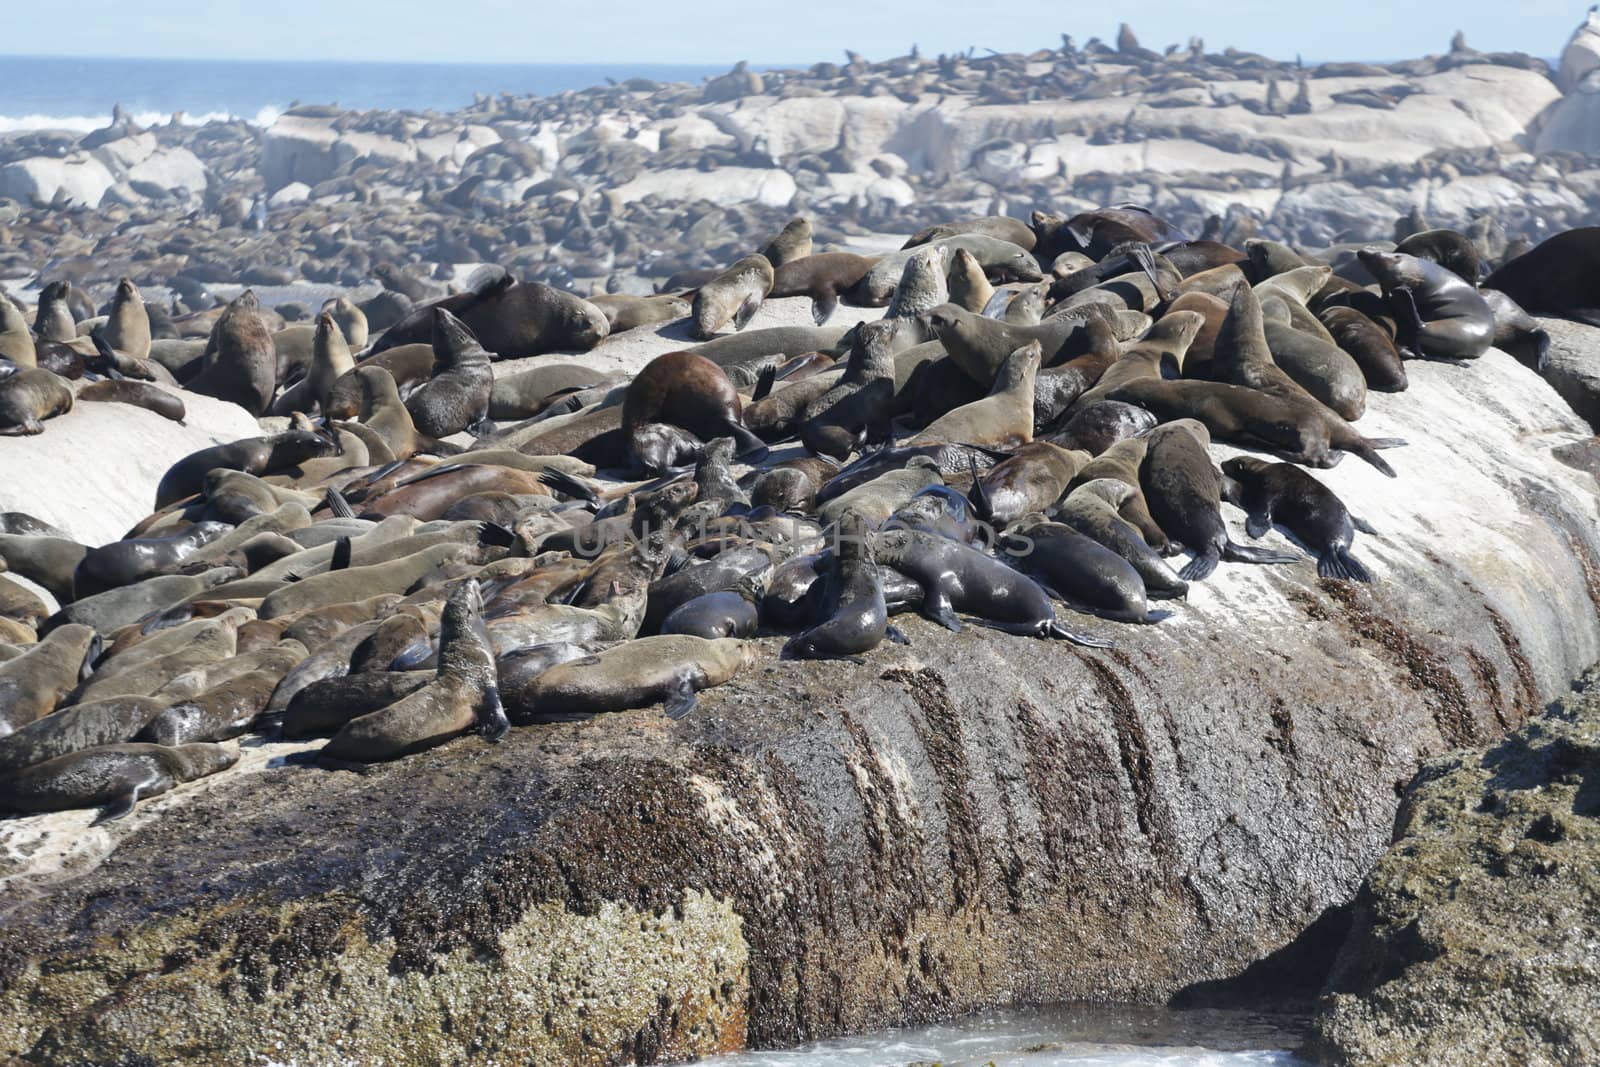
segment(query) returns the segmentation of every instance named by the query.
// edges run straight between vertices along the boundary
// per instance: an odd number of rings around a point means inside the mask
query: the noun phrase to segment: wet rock
[[[1426,1063],[1447,1067],[1497,1062],[1539,1065],[1590,1063],[1600,1059],[1600,871],[1600,674],[1591,674],[1575,693],[1492,748],[1458,752],[1426,764],[1406,792],[1396,822],[1394,843],[1365,881],[1356,902],[1353,930],[1340,953],[1314,1023],[1320,1054],[1343,1065]]]

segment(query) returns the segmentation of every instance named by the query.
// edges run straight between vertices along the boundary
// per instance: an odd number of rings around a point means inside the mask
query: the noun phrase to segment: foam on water
[[[1203,1010],[1180,1012],[1156,1008],[1115,1005],[1062,1005],[1043,1008],[993,1011],[923,1028],[890,1030],[814,1043],[796,1049],[741,1053],[703,1060],[710,1067],[905,1067],[909,1064],[938,1062],[943,1067],[1204,1067],[1302,1067],[1305,1063],[1287,1050],[1300,1044],[1302,1022],[1298,1017],[1238,1011]]]
[[[239,115],[226,111],[208,111],[203,113],[147,111],[132,112],[129,117],[139,126],[148,127],[170,124],[176,115],[179,124],[187,126],[200,126],[212,122],[221,122],[242,119],[250,125],[260,128],[268,127],[282,114],[282,109],[274,106],[263,106],[252,115]],[[95,115],[48,115],[42,114],[0,115],[0,135],[35,130],[62,130],[81,133],[87,133],[104,128],[112,122],[110,111]]]

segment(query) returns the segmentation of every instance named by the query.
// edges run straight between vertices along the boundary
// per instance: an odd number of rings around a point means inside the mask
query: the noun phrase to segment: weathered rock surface
[[[1354,927],[1335,967],[1315,1024],[1321,1053],[1350,1066],[1422,1062],[1447,1067],[1496,1063],[1547,1065],[1600,1062],[1600,712],[1600,675],[1591,674],[1573,695],[1490,749],[1455,753],[1427,764],[1403,797],[1392,846],[1369,876],[1356,900]]]
[[[1544,373],[1547,380],[1581,417],[1600,433],[1600,329],[1567,320],[1545,319],[1540,323],[1551,336],[1549,363]]]
[[[1353,460],[1324,473],[1327,483],[1382,534],[1355,544],[1380,581],[1370,589],[1316,579],[1312,566],[1225,566],[1171,620],[1119,632],[1120,648],[1096,652],[972,627],[959,636],[910,619],[911,648],[885,644],[863,664],[783,661],[769,638],[755,668],[701,698],[699,711],[674,724],[652,708],[579,724],[518,730],[496,747],[469,738],[363,775],[252,761],[89,832],[84,812],[1,821],[0,1052],[38,1065],[147,1059],[177,1065],[272,1058],[280,1062],[645,1062],[941,1017],[992,1005],[1086,998],[1156,1001],[1193,982],[1225,978],[1288,943],[1329,906],[1347,901],[1389,842],[1398,794],[1426,758],[1515,729],[1600,655],[1600,538],[1593,478],[1551,457],[1592,437],[1545,382],[1494,351],[1468,367],[1412,363],[1409,392],[1372,395],[1365,432],[1406,437],[1393,482]],[[629,362],[682,345],[678,338],[640,329],[600,345],[628,344]],[[804,300],[775,301],[761,315],[805,315]],[[65,425],[39,439],[59,448]]]

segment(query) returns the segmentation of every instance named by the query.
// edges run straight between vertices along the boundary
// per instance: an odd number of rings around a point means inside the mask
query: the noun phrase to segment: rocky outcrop
[[[1544,319],[1541,324],[1551,337],[1549,361],[1543,374],[1553,387],[1590,426],[1600,433],[1600,330],[1594,327],[1566,320]]]
[[[1336,963],[1314,1026],[1323,1056],[1349,1066],[1421,1062],[1446,1067],[1512,1062],[1536,1067],[1600,1062],[1600,752],[1600,675],[1590,675],[1572,696],[1490,749],[1457,753],[1426,764],[1407,791],[1397,819],[1394,844],[1366,880],[1356,901],[1354,928]]]
[[[1407,393],[1371,395],[1365,427],[1412,442],[1390,453],[1399,481],[1348,461],[1324,477],[1381,536],[1359,538],[1355,550],[1380,578],[1373,588],[1317,580],[1312,566],[1225,566],[1164,623],[1120,629],[1116,650],[1094,651],[972,627],[958,635],[910,618],[911,646],[883,645],[862,663],[785,661],[767,638],[756,665],[674,724],[652,708],[577,724],[517,730],[497,747],[470,738],[361,774],[266,763],[288,746],[251,747],[242,767],[151,801],[122,822],[87,830],[88,812],[0,822],[0,1053],[32,1063],[253,1061],[644,1063],[949,1016],[985,1006],[1076,999],[1160,1000],[1195,982],[1225,979],[1293,940],[1328,907],[1347,901],[1389,843],[1399,791],[1425,759],[1514,730],[1600,655],[1600,543],[1594,479],[1551,456],[1591,437],[1542,380],[1494,351],[1469,367],[1413,363]],[[608,338],[640,359],[678,345],[669,332]],[[761,309],[805,317],[804,299]]]

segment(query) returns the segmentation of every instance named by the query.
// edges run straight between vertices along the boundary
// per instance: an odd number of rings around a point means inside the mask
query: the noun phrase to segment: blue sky
[[[738,59],[783,65],[837,57],[846,46],[874,59],[903,54],[914,41],[927,55],[974,46],[1009,51],[1054,46],[1061,32],[1112,39],[1120,19],[1127,16],[1145,46],[1159,49],[1199,33],[1214,50],[1230,45],[1283,58],[1331,59],[1402,58],[1443,50],[1458,27],[1476,48],[1557,56],[1588,4],[1563,0],[1465,0],[1461,2],[1372,0],[1145,0],[1139,4],[1004,2],[993,0],[760,0],[602,0],[592,3],[540,0],[270,0],[75,0],[67,7],[21,0],[6,14],[3,53],[169,57],[517,62],[728,63]]]

